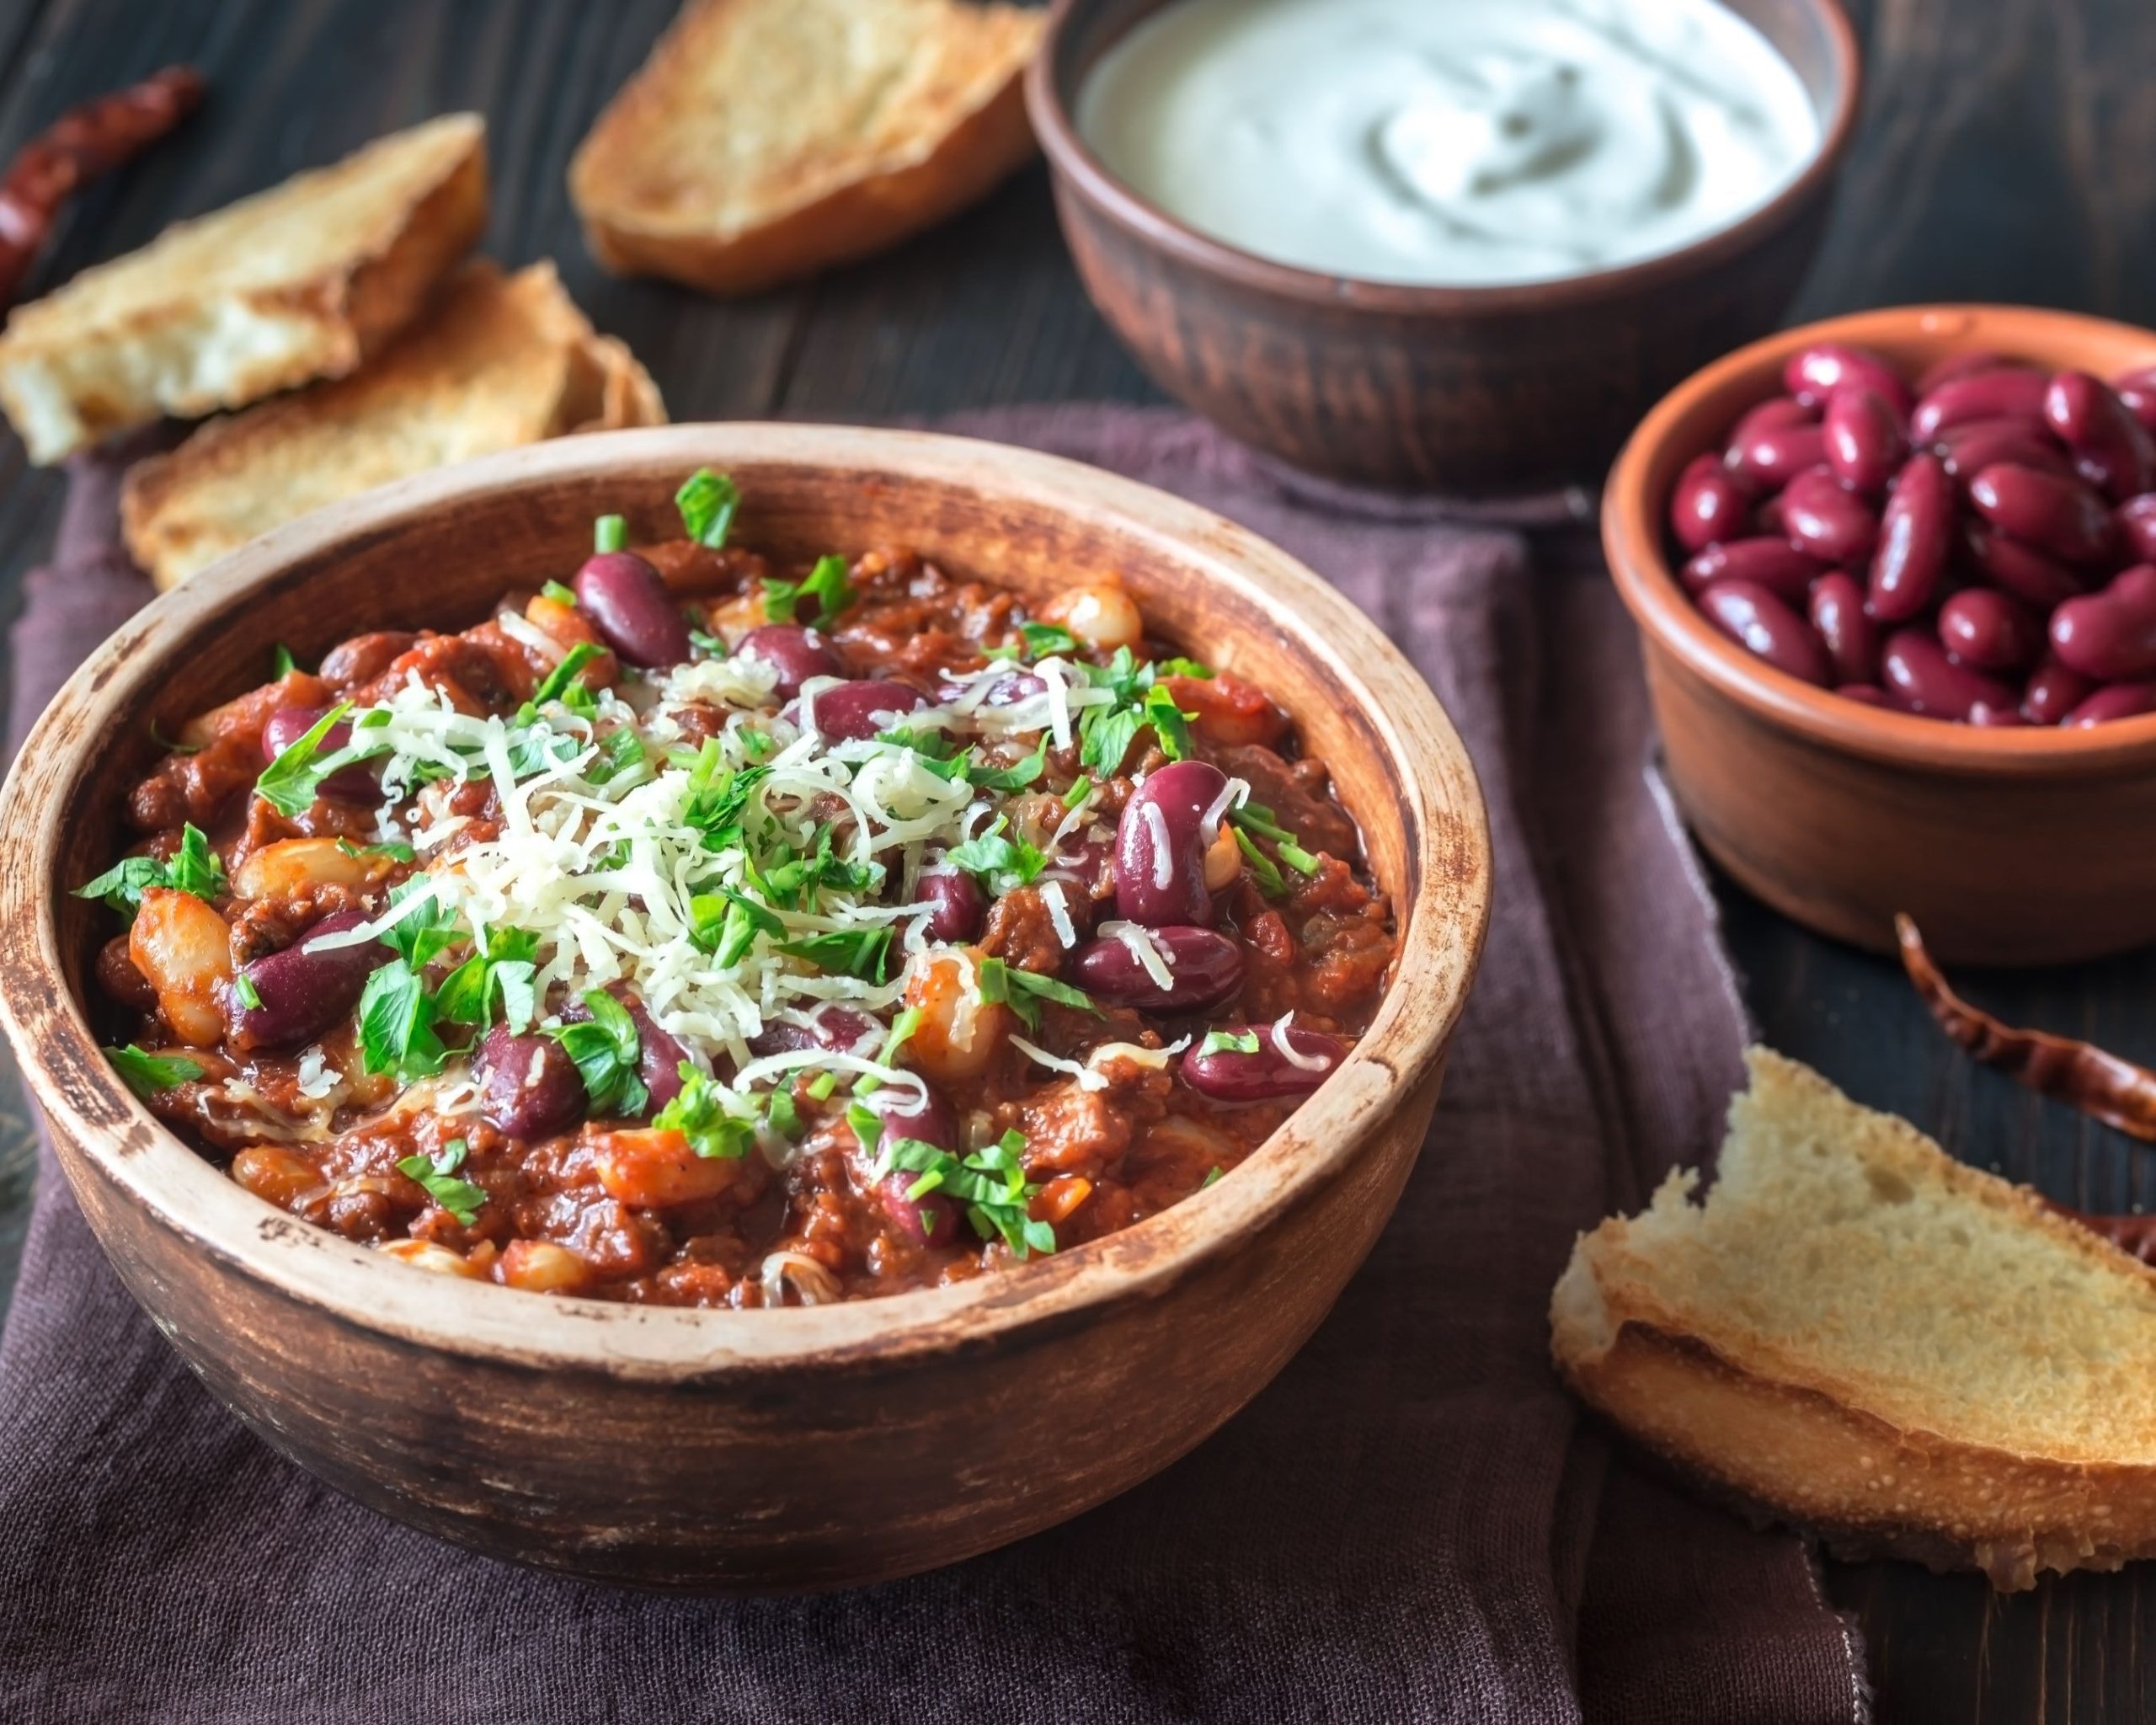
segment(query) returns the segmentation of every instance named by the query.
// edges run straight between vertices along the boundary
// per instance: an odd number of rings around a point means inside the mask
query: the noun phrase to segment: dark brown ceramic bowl
[[[1717,447],[1741,411],[1775,392],[1786,359],[1817,340],[1873,347],[1914,371],[1956,352],[1977,349],[2107,377],[2156,360],[2156,332],[2063,312],[2012,307],[1944,306],[1871,311],[1785,331],[1732,355],[1688,380],[1652,411],[1619,458],[1604,489],[1602,536],[1613,575],[1641,631],[1646,671],[1672,788],[1701,844],[1744,886],[1778,910],[1820,932],[1881,951],[1893,949],[1893,914],[1913,916],[1935,956],[1951,962],[2019,965],[2079,960],[2156,940],[2148,859],[2156,851],[2156,715],[2078,729],[1990,729],[1904,715],[1845,699],[1777,671],[1715,629],[1691,601],[1672,571],[1662,524],[1678,473],[1692,457]]]
[[[1645,405],[1700,364],[1774,327],[1808,266],[1826,219],[1833,180],[1857,115],[1860,74],[1855,40],[1836,0],[1726,0],[1793,65],[1817,109],[1822,145],[1803,174],[1754,214],[1682,249],[1622,268],[1545,283],[1476,289],[1406,286],[1333,276],[1269,261],[1198,233],[1116,179],[1081,137],[1073,116],[1080,88],[1104,52],[1165,0],[1057,0],[1045,41],[1027,80],[1027,108],[1050,164],[1060,222],[1093,302],[1156,383],[1237,437],[1313,473],[1396,488],[1510,489],[1598,476]]]
[[[1201,1441],[1262,1387],[1310,1333],[1385,1225],[1422,1143],[1482,938],[1490,888],[1486,826],[1468,758],[1426,684],[1356,608],[1279,551],[1205,510],[1075,463],[978,442],[899,432],[793,426],[694,425],[567,439],[435,473],[328,508],[253,543],[149,606],[90,658],[45,713],[0,795],[0,1017],[77,1197],[123,1280],[215,1393],[270,1445],[352,1497],[431,1532],[494,1554],[609,1580],[697,1591],[801,1589],[864,1582],[950,1562],[1058,1522],[1135,1483]],[[1043,599],[1084,569],[1118,569],[1162,634],[1273,690],[1364,824],[1369,864],[1396,907],[1398,978],[1352,1057],[1248,1162],[1182,1205],[1106,1240],[950,1288],[812,1309],[700,1312],[539,1295],[416,1270],[268,1207],[158,1124],[105,1062],[83,1002],[102,918],[66,892],[119,852],[126,791],[155,757],[151,734],[258,682],[278,640],[307,657],[366,628],[468,625],[499,596],[570,569],[604,511],[659,531],[680,476],[703,463],[733,472],[745,494],[736,537],[787,557],[898,542]]]

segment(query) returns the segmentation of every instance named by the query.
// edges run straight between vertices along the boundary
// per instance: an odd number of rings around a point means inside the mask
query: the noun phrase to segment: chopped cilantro
[[[1260,1039],[1255,1031],[1230,1032],[1216,1030],[1208,1033],[1201,1044],[1200,1052],[1207,1055],[1227,1052],[1257,1054],[1261,1051]]]
[[[1044,734],[1033,754],[1008,768],[969,766],[966,775],[971,785],[979,789],[1013,793],[1030,788],[1041,776],[1046,766],[1049,741]]]
[[[432,1026],[433,1004],[416,969],[402,957],[378,967],[370,975],[360,998],[358,1012],[363,1065],[370,1074],[392,1073],[407,1081],[440,1072],[447,1052]]]
[[[1173,657],[1155,663],[1155,670],[1158,676],[1182,676],[1201,680],[1209,680],[1215,677],[1217,672],[1202,664],[1184,657]]]
[[[552,1033],[579,1068],[595,1115],[628,1118],[643,1114],[648,1103],[648,1092],[638,1073],[642,1046],[634,1019],[620,1002],[603,990],[591,990],[581,997],[591,1017],[588,1021],[563,1025]]]
[[[1059,624],[1027,622],[1019,627],[1029,659],[1038,659],[1059,654],[1075,654],[1080,645],[1074,634],[1066,628]]]
[[[657,1114],[653,1124],[661,1130],[680,1131],[699,1158],[737,1160],[744,1156],[755,1141],[757,1120],[731,1109],[724,1089],[686,1060],[679,1066],[682,1088]]]
[[[458,1024],[484,1026],[490,1021],[495,1001],[500,1001],[504,1022],[513,1033],[523,1033],[531,1023],[536,1009],[535,958],[539,937],[526,929],[504,928],[489,931],[484,945],[450,973],[434,994],[435,1017]]]
[[[1041,1188],[1026,1178],[1021,1157],[1027,1140],[1014,1130],[998,1140],[962,1158],[937,1146],[914,1138],[901,1138],[889,1150],[888,1161],[894,1170],[919,1175],[908,1188],[908,1197],[916,1199],[939,1190],[963,1206],[977,1234],[985,1241],[1001,1237],[1014,1255],[1022,1260],[1033,1253],[1051,1254],[1057,1249],[1054,1230],[1049,1223],[1029,1217],[1027,1201]]]
[[[420,1186],[435,1203],[451,1214],[462,1226],[471,1227],[489,1196],[483,1188],[468,1180],[455,1177],[468,1155],[467,1141],[461,1138],[451,1140],[440,1155],[432,1159],[418,1153],[398,1160],[398,1169]]]
[[[691,942],[699,950],[711,953],[720,968],[736,965],[748,954],[758,933],[782,937],[786,926],[769,908],[734,889],[720,886],[710,893],[693,895],[690,903]]]
[[[1016,886],[1030,884],[1047,865],[1047,855],[1027,841],[1004,836],[1008,818],[1000,815],[989,830],[949,849],[944,859],[950,864],[983,880],[993,895],[999,895]]]
[[[211,903],[227,889],[222,862],[209,845],[205,836],[190,823],[184,825],[180,844],[170,858],[163,861],[145,856],[128,857],[72,893],[78,898],[100,899],[121,915],[131,917],[139,911],[142,893],[150,887],[166,887],[184,891]]]
[[[146,1100],[165,1090],[202,1077],[205,1069],[195,1061],[184,1057],[152,1055],[131,1043],[121,1047],[106,1047],[104,1051],[131,1090]]]
[[[625,517],[618,514],[608,514],[595,518],[594,530],[594,545],[595,552],[602,553],[622,551],[628,542]]]
[[[981,959],[979,969],[979,990],[983,1002],[1007,1004],[1029,1028],[1038,1028],[1041,1003],[1043,1000],[1098,1015],[1100,1008],[1084,991],[1054,979],[1010,965],[999,957]]]
[[[741,498],[739,488],[730,477],[717,473],[708,468],[699,468],[678,489],[675,500],[686,536],[699,544],[714,549],[723,547]]]

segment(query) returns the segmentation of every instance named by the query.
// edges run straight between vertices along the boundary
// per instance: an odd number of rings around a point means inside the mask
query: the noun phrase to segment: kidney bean
[[[371,973],[394,956],[391,949],[378,940],[322,951],[309,951],[311,942],[351,929],[370,920],[366,911],[339,911],[313,922],[286,948],[251,961],[238,972],[251,984],[260,1005],[238,1007],[233,1018],[234,1040],[243,1048],[293,1048],[311,1041],[348,1017],[356,1004]]]
[[[1878,544],[1870,569],[1866,602],[1873,616],[1884,622],[1903,622],[1916,616],[1931,602],[1946,569],[1954,515],[1954,487],[1939,458],[1921,453],[1904,465],[1882,513]]]
[[[1860,492],[1883,493],[1907,451],[1901,416],[1876,389],[1863,385],[1846,384],[1836,389],[1828,399],[1822,426],[1828,464],[1837,479]]]
[[[1741,425],[1726,455],[1726,466],[1740,483],[1757,491],[1777,490],[1805,470],[1824,464],[1826,458],[1825,435],[1822,427],[1812,424],[1785,424],[1768,425],[1748,431]]]
[[[1782,494],[1784,531],[1793,546],[1826,563],[1842,564],[1868,558],[1879,541],[1879,517],[1860,499],[1841,487],[1829,470],[1819,469],[1801,473],[1790,482]]]
[[[951,1103],[932,1086],[918,1097],[910,1087],[893,1084],[874,1092],[866,1104],[883,1121],[884,1143],[900,1138],[912,1138],[956,1154],[961,1145],[959,1121]]]
[[[1873,683],[1853,683],[1838,686],[1833,692],[1839,697],[1864,704],[1878,707],[1887,707],[1892,704],[1882,688]]]
[[[1963,521],[1961,541],[1968,566],[1978,577],[2047,613],[2057,604],[2088,590],[2082,574],[2049,557],[2000,533],[1980,521]]]
[[[1728,541],[1705,549],[1686,562],[1678,573],[1684,585],[1696,595],[1716,581],[1733,578],[1764,586],[1792,604],[1803,604],[1812,582],[1831,567],[1790,546],[1785,539],[1755,537]]]
[[[1801,350],[1785,364],[1783,382],[1791,395],[1801,402],[1826,402],[1837,389],[1853,384],[1876,393],[1892,409],[1897,420],[1909,413],[1913,397],[1908,383],[1885,358],[1869,350],[1843,344],[1819,343]]]
[[[1850,575],[1837,571],[1821,577],[1812,587],[1808,601],[1809,620],[1825,648],[1836,679],[1843,684],[1867,684],[1876,677],[1880,649],[1879,633],[1874,621],[1865,611],[1863,590]]]
[[[273,761],[306,734],[330,708],[288,705],[274,710],[264,724],[262,745],[265,761]],[[342,769],[321,782],[318,793],[339,801],[374,804],[382,798],[376,768],[361,762]],[[341,721],[328,729],[318,748],[318,756],[342,749],[350,743],[352,733],[350,724]]]
[[[2074,451],[2088,477],[2116,501],[2145,493],[2156,480],[2156,441],[2111,387],[2084,372],[2063,371],[2052,377],[2044,398],[2045,418],[2053,432]]]
[[[1231,1027],[1227,1034],[1258,1039],[1255,1053],[1227,1049],[1207,1052],[1201,1047],[1185,1055],[1181,1064],[1181,1076],[1193,1089],[1216,1102],[1238,1103],[1306,1095],[1318,1088],[1347,1057],[1349,1046],[1339,1038],[1289,1024],[1284,1030],[1268,1024]],[[1281,1049],[1283,1039],[1287,1049],[1304,1061],[1316,1060],[1324,1064],[1314,1068],[1290,1060]]]
[[[1754,433],[1778,427],[1817,425],[1822,418],[1819,407],[1785,395],[1767,398],[1745,412],[1737,420],[1730,436],[1732,442],[1743,441]]]
[[[1987,466],[2006,462],[2031,467],[2069,478],[2075,473],[2073,462],[2050,435],[2024,421],[2014,419],[1978,419],[1951,427],[1934,440],[1932,446],[1951,477],[1964,483]]]
[[[2071,563],[2100,563],[2116,542],[2115,526],[2101,499],[2083,483],[2013,464],[1999,464],[1982,469],[1969,483],[1970,502],[1984,518],[2010,537]]]
[[[1671,510],[1672,531],[1686,551],[1696,553],[1715,543],[1735,538],[1742,531],[1749,505],[1748,499],[1719,458],[1704,454],[1686,466],[1673,492]]]
[[[1890,702],[1906,712],[1937,718],[1966,721],[1972,708],[1980,703],[1998,710],[2015,706],[2016,692],[2006,683],[1955,662],[1933,636],[1918,628],[1902,628],[1889,635],[1882,655],[1882,681]]]
[[[1996,729],[2024,727],[2029,723],[2016,708],[1994,708],[1985,702],[1980,702],[1972,705],[1967,717],[1967,722],[1975,727]]]
[[[917,902],[931,907],[924,928],[929,940],[947,943],[971,942],[980,933],[989,908],[986,895],[974,878],[953,867],[924,870],[917,883]]]
[[[2156,366],[2147,366],[2131,371],[2113,380],[2113,388],[2131,413],[2152,433],[2156,433]]]
[[[2113,511],[2123,551],[2136,562],[2156,562],[2156,492],[2129,499]]]
[[[1926,368],[1918,377],[1914,391],[1919,399],[1946,383],[1983,371],[2009,367],[2015,363],[1996,351],[1978,350],[1950,355]]]
[[[610,648],[629,663],[647,668],[663,668],[688,660],[692,651],[688,624],[657,570],[642,557],[625,550],[595,553],[579,568],[572,584],[578,604]]]
[[[2020,419],[2040,429],[2044,425],[2044,399],[2050,381],[2047,374],[2031,367],[2014,366],[1990,369],[1949,381],[1927,393],[1918,403],[1910,419],[1910,436],[1914,442],[1928,442],[1946,428],[1972,420],[1991,419]]]
[[[991,680],[980,703],[988,708],[1005,708],[1016,705],[1044,692],[1047,686],[1045,680],[1032,671],[1007,670]],[[964,692],[964,685],[950,691],[950,699]]]
[[[1961,662],[1987,671],[2010,671],[2026,666],[2037,658],[2044,644],[2044,628],[2040,621],[2016,601],[1987,588],[1972,588],[1952,595],[1940,606],[1936,628],[1941,644]]]
[[[684,1085],[679,1068],[688,1057],[683,1046],[652,1017],[643,1002],[623,982],[607,985],[606,991],[622,1005],[633,1022],[639,1038],[638,1076],[649,1097],[645,1114],[655,1114],[675,1098]],[[582,1023],[590,1018],[590,1010],[579,998],[563,1008],[559,1016],[563,1023]]]
[[[1151,929],[1150,934],[1172,977],[1171,986],[1161,988],[1129,945],[1115,935],[1096,939],[1079,948],[1070,959],[1070,975],[1077,986],[1111,1004],[1159,1012],[1188,1012],[1212,1006],[1232,995],[1241,985],[1243,969],[1242,948],[1235,939],[1207,928],[1188,926],[1170,926]]]
[[[777,675],[773,691],[781,700],[789,700],[798,694],[802,684],[814,676],[840,676],[842,668],[825,637],[814,628],[792,624],[767,624],[750,631],[734,649],[733,656],[768,666]]]
[[[1774,591],[1756,582],[1726,578],[1710,585],[1699,596],[1700,609],[1724,633],[1777,669],[1810,683],[1823,686],[1833,679],[1826,649],[1808,622]]]
[[[828,740],[865,740],[896,726],[904,716],[927,704],[925,696],[909,686],[889,680],[863,680],[829,686],[816,692],[810,702],[816,732]]]
[[[2059,661],[2084,675],[2104,682],[2144,677],[2156,670],[2156,566],[2143,564],[2125,570],[2097,592],[2068,601],[2052,614],[2049,632],[2052,651]]]
[[[881,1028],[873,1018],[851,1008],[828,1003],[815,1008],[806,1024],[787,1022],[767,1024],[748,1044],[752,1054],[758,1057],[814,1048],[849,1053],[868,1046],[872,1035],[881,1040]]]
[[[2156,711],[2156,681],[2135,681],[2113,684],[2097,690],[2073,708],[2063,721],[2063,728],[2083,728]]]
[[[478,1052],[481,1116],[510,1137],[531,1141],[565,1132],[584,1116],[588,1097],[575,1063],[556,1039],[541,1033],[515,1034],[504,1025],[497,1025],[482,1039]]]
[[[2020,711],[2032,724],[2057,725],[2097,688],[2096,683],[2049,657],[2031,676],[2024,689]]]
[[[1226,775],[1209,762],[1189,760],[1172,763],[1148,776],[1128,798],[1116,833],[1115,873],[1118,909],[1123,918],[1155,928],[1172,924],[1202,924],[1212,921],[1215,909],[1204,878],[1204,852],[1215,835],[1203,831],[1203,819],[1227,788]]]

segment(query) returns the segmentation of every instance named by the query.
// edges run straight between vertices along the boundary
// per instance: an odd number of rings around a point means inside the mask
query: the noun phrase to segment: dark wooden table
[[[787,292],[729,306],[601,275],[585,256],[563,183],[568,155],[600,104],[639,61],[675,0],[7,0],[0,7],[0,153],[75,101],[179,59],[209,73],[212,101],[179,142],[82,200],[31,288],[144,243],[172,218],[207,210],[428,114],[467,106],[488,115],[496,189],[486,249],[512,264],[549,255],[600,328],[627,338],[660,381],[675,418],[865,418],[1061,398],[1157,398],[1086,302],[1056,232],[1042,173],[1029,171],[978,210],[883,258]],[[1880,0],[1852,7],[1869,50],[1865,116],[1828,238],[1792,317],[1901,302],[1964,298],[2078,307],[2156,323],[2156,13],[2148,0]],[[1821,1068],[1863,1101],[1905,1114],[1965,1156],[2088,1209],[2114,1210],[2156,1200],[2156,1156],[1969,1068],[1945,1046],[1887,964],[1811,937],[1725,887],[1727,932],[1766,1039]],[[2156,1654],[2144,1670],[2142,1636],[2156,1626],[2156,1591],[2143,1571],[2075,1578],[1999,1600],[1974,1577],[1935,1578],[1905,1565],[1835,1566],[1833,1594],[1861,1616],[1886,1720],[2138,1719],[2156,1715]],[[1998,1009],[2156,1060],[2156,954],[2063,972],[1973,979],[1975,993]],[[56,475],[27,470],[13,439],[0,440],[0,607],[13,616],[24,571],[49,542],[61,489]],[[13,1277],[31,1176],[28,1123],[12,1069],[0,1070],[0,1311]]]

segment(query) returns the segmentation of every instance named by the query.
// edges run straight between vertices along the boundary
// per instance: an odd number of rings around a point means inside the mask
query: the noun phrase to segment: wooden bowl
[[[1198,1444],[1260,1390],[1315,1328],[1385,1224],[1422,1144],[1483,937],[1491,882],[1486,824],[1467,755],[1424,681],[1354,606],[1275,547],[1179,499],[1070,462],[957,438],[793,425],[692,425],[565,439],[427,475],[320,511],[259,540],[149,606],[91,656],[42,717],[0,796],[0,921],[8,949],[0,1015],[77,1199],[122,1279],[216,1394],[270,1444],[341,1491],[419,1528],[492,1554],[611,1581],[691,1591],[803,1589],[862,1583],[951,1562],[1057,1523],[1138,1482]],[[897,542],[1044,599],[1079,570],[1118,569],[1161,633],[1279,695],[1364,826],[1369,868],[1394,900],[1401,943],[1395,983],[1353,1057],[1244,1167],[1170,1211],[1106,1240],[953,1287],[814,1309],[694,1311],[548,1297],[418,1272],[269,1207],[158,1124],[107,1065],[83,1002],[104,919],[65,891],[100,869],[125,842],[118,816],[162,729],[260,681],[279,640],[307,659],[366,628],[468,625],[509,588],[562,574],[579,559],[597,514],[624,510],[636,531],[663,531],[679,478],[702,463],[733,472],[745,493],[736,540],[791,557]]]
[[[1027,108],[1049,163],[1061,224],[1089,295],[1145,371],[1164,389],[1239,438],[1315,473],[1398,488],[1518,488],[1598,475],[1645,404],[1700,364],[1774,327],[1808,266],[1824,225],[1834,174],[1854,126],[1860,80],[1856,42],[1835,0],[1728,0],[1795,67],[1819,115],[1822,147],[1798,179],[1752,215],[1685,248],[1627,266],[1561,280],[1507,286],[1436,288],[1353,280],[1278,264],[1205,236],[1118,180],[1081,137],[1073,117],[1080,88],[1104,52],[1167,0],[1056,0],[1045,40],[1027,77]]]
[[[1913,915],[1935,956],[1956,964],[2022,965],[2072,961],[2125,950],[2156,939],[2156,894],[2149,890],[2147,859],[2156,842],[2156,715],[2078,729],[1991,729],[1917,718],[1844,699],[1775,670],[1710,625],[1679,585],[1667,554],[1666,511],[1678,471],[1694,455],[1717,447],[1742,409],[1776,392],[1785,360],[1817,339],[1870,346],[1913,369],[1977,347],[2105,377],[2156,360],[2156,333],[2078,315],[2019,307],[1940,305],[1866,312],[1783,332],[1732,355],[1685,382],[1649,414],[1617,461],[1604,492],[1603,538],[1610,569],[1642,635],[1646,667],[1671,785],[1700,843],[1748,890],[1817,932],[1881,951],[1893,950],[1892,914]]]

